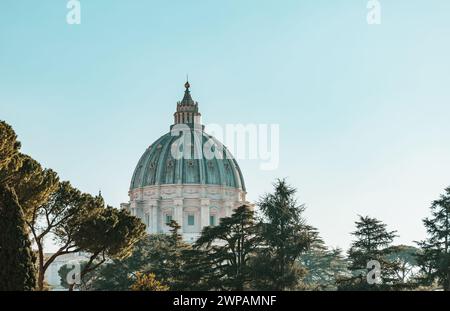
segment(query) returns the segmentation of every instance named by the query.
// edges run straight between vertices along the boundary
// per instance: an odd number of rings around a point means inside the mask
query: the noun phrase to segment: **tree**
[[[0,231],[0,289],[5,290],[32,290],[36,288],[35,266],[35,258],[32,252],[30,243],[25,225],[25,217],[14,187],[14,179],[17,173],[23,167],[23,159],[19,152],[21,144],[17,141],[17,137],[11,126],[0,120]],[[29,191],[33,190],[32,186]]]
[[[285,180],[279,180],[274,184],[275,192],[262,197],[258,203],[262,214],[261,225],[261,236],[264,242],[263,247],[259,249],[256,269],[259,270],[256,287],[260,289],[275,290],[285,290],[296,286],[299,280],[304,274],[304,270],[299,268],[296,263],[301,254],[307,251],[317,236],[313,227],[307,226],[302,216],[304,209],[304,205],[299,205],[295,197],[296,189],[288,185]]]
[[[391,273],[392,273],[391,279],[393,280],[393,285],[398,289],[403,288],[407,289],[411,289],[417,286],[416,282],[416,278],[418,273],[419,268],[417,258],[420,253],[420,249],[412,246],[402,245],[396,245],[390,247],[386,249],[386,254],[384,258],[389,264]]]
[[[98,213],[80,224],[79,230],[74,233],[74,240],[77,247],[89,253],[90,257],[81,271],[80,279],[82,279],[89,273],[96,269],[105,262],[108,258],[123,259],[131,256],[135,244],[144,238],[146,234],[145,229],[145,225],[137,218],[130,215],[128,211],[115,209],[115,208],[108,206]],[[71,284],[68,290],[73,290],[76,284]]]
[[[34,206],[28,224],[38,250],[38,288],[43,290],[45,273],[48,268],[59,256],[83,251],[91,255],[81,273],[84,275],[94,270],[104,262],[108,256],[118,258],[129,256],[133,245],[141,238],[145,231],[144,225],[135,217],[128,215],[125,211],[121,211],[111,208],[106,208],[102,196],[94,197],[88,194],[84,194],[71,186],[69,182],[58,183],[58,188],[51,195],[47,202],[39,206]],[[44,257],[44,243],[51,236],[58,248],[54,254],[47,258]]]
[[[442,287],[446,291],[450,291],[450,186],[445,191],[445,192],[439,199],[434,201],[431,206],[431,211],[432,217],[422,220],[427,231],[428,237],[424,240],[416,243],[421,247],[422,252],[418,257],[418,261],[421,268],[422,275],[420,279],[421,284],[430,286],[435,282]]]
[[[74,264],[79,265],[80,271],[84,269],[87,263],[85,260],[81,262],[74,262],[62,265],[58,271],[58,274],[60,278],[60,285],[65,288],[68,289],[71,287],[73,280],[70,278],[74,276]],[[95,273],[89,273],[79,279],[80,283],[81,284],[77,284],[77,289],[84,291],[91,290],[91,283],[95,277]]]
[[[185,252],[191,249],[192,246],[183,241],[182,236],[179,232],[180,228],[179,224],[176,221],[172,220],[168,225],[171,229],[166,243],[160,245],[157,256],[151,256],[152,260],[148,271],[154,273],[166,284],[173,290],[183,290],[186,288],[186,284],[183,280],[183,271],[186,263]]]
[[[32,252],[31,247],[25,227],[24,215],[13,190],[8,187],[0,186],[0,226],[1,230],[0,239],[0,291],[27,291],[34,290],[36,286],[35,258]]]
[[[78,190],[72,187],[69,182],[63,182],[58,184],[58,188],[51,194],[47,202],[38,206],[33,206],[27,224],[37,248],[38,256],[38,289],[42,290],[44,286],[44,279],[45,273],[48,268],[59,256],[78,252],[84,250],[75,242],[75,234],[79,232],[81,224],[87,220],[92,218],[99,214],[104,205],[103,199],[99,197],[93,197],[87,194],[83,194]],[[44,254],[45,244],[46,240],[51,237],[59,248],[50,257],[45,258]]]
[[[129,290],[132,285],[135,281],[138,273],[145,274],[155,274],[159,280],[174,290],[181,289],[185,290],[191,288],[196,285],[193,279],[185,277],[185,267],[188,263],[185,254],[186,251],[191,250],[191,246],[181,240],[181,236],[178,233],[178,225],[175,225],[172,234],[153,234],[147,236],[136,244],[130,257],[122,259],[113,258],[103,265],[95,272],[87,274],[82,280],[82,288],[89,290],[118,290],[122,291]],[[66,278],[67,271],[63,271],[61,277]]]
[[[393,241],[396,236],[396,231],[388,231],[386,224],[375,218],[359,216],[359,220],[355,222],[357,230],[351,233],[356,238],[352,243],[351,247],[348,253],[350,264],[349,268],[353,274],[353,278],[341,281],[340,289],[351,289],[372,290],[389,289],[392,284],[392,273],[390,264],[385,258]],[[366,280],[367,273],[373,268],[366,266],[372,261],[376,261],[380,263],[381,267],[381,284],[369,284]]]
[[[0,185],[5,185],[8,181],[11,176],[21,167],[21,160],[19,156],[19,152],[21,145],[17,138],[16,134],[10,125],[6,124],[4,121],[0,121]]]
[[[159,275],[161,270],[164,269],[164,263],[165,247],[161,245],[168,245],[170,236],[163,234],[154,234],[148,236],[137,243],[136,244],[130,257],[122,259],[114,259],[102,266],[89,283],[88,287],[94,290],[103,290],[124,291],[130,288],[139,272],[147,273],[151,271],[159,271],[154,273]]]
[[[145,233],[145,226],[136,218],[129,215],[125,212],[106,207],[102,198],[84,194],[71,186],[69,182],[60,182],[56,173],[51,170],[42,168],[40,164],[28,156],[19,153],[20,145],[12,128],[4,122],[0,122],[0,189],[7,198],[14,194],[17,202],[7,201],[8,207],[3,201],[4,209],[12,209],[3,212],[10,217],[11,224],[25,222],[25,239],[19,230],[11,230],[19,235],[9,238],[23,241],[25,249],[29,233],[37,249],[38,259],[38,289],[43,290],[45,286],[44,277],[46,271],[52,262],[61,255],[83,251],[92,253],[82,273],[86,274],[93,270],[106,260],[106,256],[113,258],[123,258],[129,256],[134,245]],[[44,255],[44,243],[51,236],[58,247],[56,252],[47,259]],[[8,226],[1,226],[1,237]],[[20,211],[16,211],[15,206],[19,207]],[[11,216],[19,215],[17,219]],[[1,220],[6,222],[6,217]],[[8,242],[7,237],[3,241]]]
[[[306,289],[313,290],[336,290],[339,279],[348,278],[350,273],[348,269],[348,262],[342,254],[342,249],[328,249],[321,239],[312,244],[309,250],[303,254],[300,255],[299,262],[306,270],[306,274],[302,280],[302,284]]]
[[[134,282],[130,288],[133,291],[168,291],[170,288],[159,281],[156,278],[155,274],[151,273],[147,274],[137,273],[135,282]]]
[[[191,248],[183,251],[182,256],[183,256],[184,264],[180,269],[179,280],[180,286],[182,286],[184,290],[197,291],[205,291],[218,289],[222,289],[225,287],[215,278],[218,274],[218,269],[217,265],[213,264],[210,248],[205,249],[197,247],[199,248]]]
[[[204,252],[204,260],[209,270],[210,274],[203,276],[206,278],[204,281],[210,289],[235,290],[242,290],[249,288],[252,276],[252,272],[249,265],[249,261],[251,257],[260,244],[259,227],[255,222],[254,217],[254,213],[249,207],[244,205],[236,209],[232,216],[223,218],[218,226],[204,228],[200,237],[196,242],[194,247],[199,253]]]
[[[58,178],[56,173],[48,169],[42,169],[41,165],[30,157],[19,152],[20,144],[17,140],[16,135],[11,127],[0,120],[0,184],[13,188],[18,198],[19,203],[27,220],[30,218],[33,208],[45,203],[48,199],[50,195],[58,187]]]
[[[59,177],[52,169],[43,169],[39,163],[27,155],[19,154],[21,166],[9,179],[8,185],[14,188],[26,219],[28,222],[32,219],[34,211],[48,201],[53,193],[59,188]]]

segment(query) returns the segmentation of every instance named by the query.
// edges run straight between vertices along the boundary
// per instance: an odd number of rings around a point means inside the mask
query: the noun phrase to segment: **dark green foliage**
[[[389,249],[396,235],[396,231],[388,231],[386,224],[375,218],[359,216],[359,220],[355,222],[357,230],[351,233],[355,238],[348,253],[350,264],[349,268],[353,274],[353,278],[341,280],[339,287],[342,290],[388,290],[392,289],[392,268],[390,262],[385,258],[389,253]],[[367,272],[372,269],[367,267],[368,263],[373,260],[379,262],[381,266],[381,284],[369,284],[367,281]]]
[[[21,162],[21,167],[13,174],[9,180],[9,184],[13,186],[28,223],[33,223],[33,217],[37,216],[34,214],[39,207],[47,202],[53,193],[58,189],[59,183],[59,179],[56,173],[49,169],[43,169],[39,163],[30,157],[20,153],[19,158]]]
[[[169,224],[170,232],[168,243],[162,244],[158,251],[160,252],[158,257],[153,256],[153,264],[147,272],[150,272],[156,274],[161,282],[169,286],[171,290],[186,290],[186,284],[183,280],[183,272],[186,262],[185,253],[191,249],[191,245],[184,242],[180,233],[179,234],[180,227],[176,221],[172,220]]]
[[[306,268],[306,274],[303,278],[302,281],[304,289],[313,290],[336,290],[338,281],[349,277],[350,273],[348,269],[348,262],[340,249],[328,249],[325,245],[322,240],[319,239],[318,241],[314,242],[309,250],[300,256],[299,261],[302,267]]]
[[[255,278],[255,288],[266,290],[285,290],[295,288],[298,284],[299,280],[305,274],[305,270],[298,266],[298,260],[301,254],[307,251],[312,243],[317,237],[314,227],[307,226],[302,216],[304,209],[304,205],[298,205],[295,197],[296,189],[288,185],[285,180],[278,180],[274,186],[275,190],[273,194],[267,194],[258,202],[262,215],[262,219],[260,225],[260,234],[263,242],[261,247],[258,250],[257,258],[254,262],[253,267],[258,278]]]
[[[125,211],[120,211],[110,207],[106,207],[102,197],[93,197],[88,194],[84,194],[71,186],[69,182],[61,182],[50,194],[47,201],[40,205],[34,205],[29,222],[29,227],[37,246],[39,257],[38,289],[44,289],[44,276],[47,269],[59,256],[82,251],[91,254],[81,273],[84,275],[94,270],[109,258],[123,258],[129,256],[135,243],[145,235],[145,227],[137,218],[130,215]],[[52,237],[58,248],[52,256],[44,259],[44,250],[43,243],[47,237]]]
[[[416,279],[419,268],[417,260],[417,256],[421,253],[420,249],[411,246],[403,245],[396,245],[390,247],[385,250],[384,260],[388,263],[389,270],[388,271],[390,274],[391,283],[395,289],[412,289],[417,287]]]
[[[74,234],[74,240],[76,245],[81,249],[92,254],[100,254],[105,257],[122,259],[130,256],[132,252],[134,245],[145,236],[145,225],[141,223],[139,219],[130,215],[126,210],[119,210],[109,206],[101,209],[91,217],[81,222],[79,229]]]
[[[172,228],[170,235],[157,234],[149,236],[137,244],[133,251],[131,257],[124,259],[117,259],[103,267],[99,272],[92,286],[96,289],[101,290],[108,290],[113,289],[128,290],[135,280],[137,273],[151,274],[155,274],[159,281],[169,286],[171,290],[181,290],[186,288],[181,282],[182,276],[182,268],[184,264],[183,252],[191,247],[190,245],[182,241],[181,235],[179,233],[179,226],[174,220],[168,225]]]
[[[105,264],[96,271],[86,274],[83,278],[81,288],[92,290],[128,290],[136,280],[136,274],[141,273],[147,274],[151,273],[155,274],[162,283],[174,287],[170,290],[184,290],[191,289],[196,285],[193,279],[185,277],[184,272],[187,258],[184,254],[191,249],[190,245],[182,241],[178,231],[178,225],[174,222],[172,222],[172,235],[160,234],[149,235],[135,245],[131,256],[123,259],[112,259],[112,261]],[[62,277],[66,277],[67,271],[60,271]]]
[[[20,146],[15,133],[11,127],[4,122],[0,120],[0,290],[34,290],[36,286],[35,261],[31,248],[25,221],[26,221],[22,207],[14,189],[14,179],[17,175],[19,170],[23,167],[23,158],[19,152]]]
[[[25,226],[24,215],[13,190],[8,187],[0,186],[0,284],[0,291],[28,291],[36,289],[36,283],[35,258],[32,252]]]
[[[130,215],[126,210],[119,210],[109,206],[101,209],[89,218],[83,220],[80,224],[79,228],[74,234],[74,241],[77,247],[90,254],[89,260],[86,263],[81,271],[81,279],[85,278],[86,275],[101,266],[108,258],[123,259],[131,256],[135,245],[137,243],[145,237],[145,225],[137,218]],[[72,290],[74,286],[68,288]]]
[[[93,197],[87,194],[83,194],[78,190],[72,187],[69,182],[61,182],[53,192],[49,196],[48,200],[43,204],[34,206],[31,214],[32,216],[28,222],[29,228],[38,249],[38,287],[41,291],[44,286],[44,276],[46,271],[52,262],[62,255],[79,252],[83,250],[75,241],[75,235],[80,229],[82,223],[98,214],[104,206],[103,200],[98,197]],[[51,236],[58,248],[53,255],[47,258],[44,257],[44,241]]]
[[[159,239],[163,239],[168,236],[162,235],[152,235],[136,243],[131,256],[123,259],[113,259],[98,268],[98,269],[84,275],[81,279],[81,286],[77,286],[78,289],[83,290],[112,291],[125,291],[129,289],[134,282],[133,277],[138,271],[147,271],[148,266],[150,263],[150,255],[155,253],[156,247],[159,243]],[[62,281],[62,284],[69,288],[69,285],[65,282],[69,269],[64,266],[58,271]],[[81,271],[86,267],[87,262],[83,262],[81,265]]]
[[[249,261],[261,243],[261,238],[259,234],[259,225],[255,223],[253,211],[247,206],[241,206],[235,210],[232,216],[221,219],[220,224],[214,227],[205,227],[200,238],[195,243],[194,247],[198,252],[201,259],[200,263],[204,265],[208,269],[203,278],[202,283],[210,289],[233,290],[240,290],[249,289],[252,280],[253,274],[249,265]],[[196,267],[201,267],[198,263]]]
[[[92,287],[97,290],[128,290],[133,283],[137,272],[149,272],[153,271],[156,275],[167,275],[164,264],[167,246],[169,245],[169,236],[162,234],[157,234],[155,235],[151,235],[136,244],[132,255],[128,258],[121,260],[116,259],[111,263],[106,264],[99,272],[97,277]]]
[[[445,194],[441,195],[440,199],[436,200],[432,203],[431,210],[432,217],[423,220],[428,235],[427,239],[418,243],[423,252],[418,256],[418,261],[421,268],[421,276],[419,280],[422,285],[431,286],[434,282],[443,287],[445,291],[450,291],[450,187],[445,189]]]
[[[21,167],[21,160],[19,156],[19,150],[21,146],[20,142],[17,141],[17,137],[13,129],[7,124],[3,121],[0,121],[0,185],[6,185],[13,174]]]
[[[68,273],[72,271],[75,267],[69,263],[68,264],[62,265],[58,271],[58,274],[60,278],[60,284],[65,288],[69,289],[71,284],[68,283],[67,280]],[[81,280],[81,284],[77,284],[77,289],[84,291],[92,289],[90,287],[91,277],[95,276],[94,275],[94,273],[90,273],[85,275],[84,276]],[[81,271],[85,269],[86,267],[87,262],[82,262],[80,263],[76,263],[80,265],[80,269]]]

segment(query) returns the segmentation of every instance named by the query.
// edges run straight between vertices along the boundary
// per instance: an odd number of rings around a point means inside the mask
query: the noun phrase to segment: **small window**
[[[210,226],[215,226],[216,224],[216,217],[215,215],[211,215],[210,218]]]
[[[172,219],[172,215],[167,214],[166,217],[166,223],[167,225],[171,223]]]
[[[188,225],[190,226],[194,226],[195,222],[195,218],[194,215],[188,215]]]

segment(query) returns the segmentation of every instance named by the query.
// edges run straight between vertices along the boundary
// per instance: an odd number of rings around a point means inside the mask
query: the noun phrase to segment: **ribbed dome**
[[[183,146],[185,148],[191,148],[190,154],[194,155],[196,154],[201,155],[190,159],[185,157],[180,159],[173,158],[172,150],[180,150],[180,136],[173,136],[170,132],[160,138],[148,148],[141,158],[134,172],[131,184],[131,190],[153,185],[182,184],[221,185],[240,189],[245,191],[245,186],[241,171],[236,161],[225,147],[220,144],[215,138],[207,134],[202,130],[191,130],[191,146]],[[207,141],[212,146],[211,151],[222,146],[223,150],[223,157],[214,157],[210,159],[203,154],[203,147]],[[197,136],[196,140],[193,136]]]

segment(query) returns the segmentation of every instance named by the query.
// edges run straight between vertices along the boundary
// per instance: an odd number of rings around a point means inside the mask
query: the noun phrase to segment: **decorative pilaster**
[[[150,229],[151,233],[155,234],[158,233],[159,228],[158,224],[158,220],[159,216],[158,206],[152,206],[151,209],[151,227]]]
[[[152,211],[150,206],[148,205],[143,208],[143,218],[145,219],[142,219],[143,223],[148,227],[146,227],[146,231],[148,234],[152,233],[152,227],[153,227],[151,223],[152,215],[151,216]]]
[[[180,229],[180,233],[183,233],[183,198],[173,199],[174,209],[174,219],[178,224],[181,228]]]
[[[159,215],[159,201],[157,200],[152,200],[148,201],[145,208],[144,209],[144,217],[147,217],[149,229],[148,227],[146,232],[154,234],[158,233],[159,227],[159,222],[158,220],[160,216]]]
[[[202,198],[201,200],[200,221],[200,230],[201,230],[205,227],[210,225],[210,199],[206,198]]]

